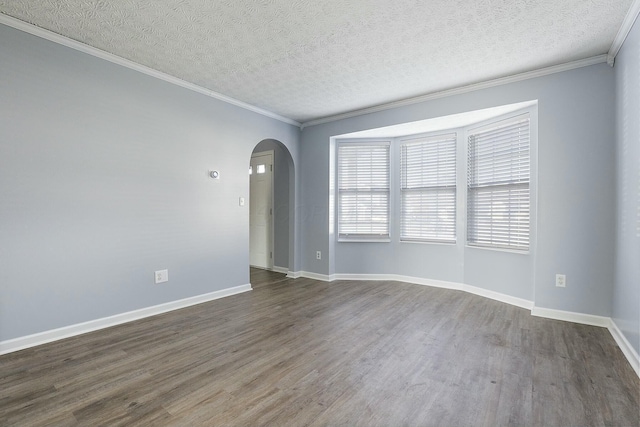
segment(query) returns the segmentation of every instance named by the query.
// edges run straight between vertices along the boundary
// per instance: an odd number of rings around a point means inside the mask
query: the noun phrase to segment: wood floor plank
[[[639,426],[640,422],[640,381],[606,329],[534,317],[527,310],[457,291],[394,282],[338,281],[329,283],[306,279],[287,279],[283,274],[251,269],[252,291],[10,354],[0,357],[0,425],[140,425],[169,426],[199,425],[346,426],[540,426],[581,425]]]

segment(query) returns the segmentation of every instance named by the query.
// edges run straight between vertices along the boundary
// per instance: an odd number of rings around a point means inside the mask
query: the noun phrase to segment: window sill
[[[453,247],[456,246],[457,242],[455,241],[438,241],[416,240],[400,240],[400,243],[417,244],[425,244],[434,245],[449,246]]]
[[[520,250],[501,248],[497,248],[485,246],[478,246],[466,244],[465,247],[466,248],[482,250],[487,250],[491,251],[509,253],[521,255],[530,255],[530,250]]]
[[[362,239],[354,238],[348,239],[342,238],[338,238],[338,243],[390,243],[391,239],[390,238],[378,239]]]

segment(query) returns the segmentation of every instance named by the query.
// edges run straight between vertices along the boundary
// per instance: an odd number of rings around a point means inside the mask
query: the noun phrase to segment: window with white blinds
[[[401,224],[400,239],[406,241],[425,241],[451,243],[456,242],[456,132],[444,135],[422,138],[403,143],[401,149]]]
[[[490,125],[470,132],[468,137],[467,240],[469,245],[527,251],[529,247],[530,217],[530,120],[527,114]]]
[[[373,240],[389,238],[389,215],[390,181],[389,175],[390,145],[386,143],[339,143],[338,148],[338,232],[340,240]]]

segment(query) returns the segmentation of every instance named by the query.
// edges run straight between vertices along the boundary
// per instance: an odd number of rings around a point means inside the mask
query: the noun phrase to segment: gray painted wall
[[[302,133],[301,156],[303,204],[306,210],[302,218],[302,270],[323,274],[346,273],[361,274],[391,273],[464,283],[531,300],[540,307],[607,316],[611,313],[615,216],[613,206],[615,201],[614,98],[614,72],[606,63],[509,84],[305,128]],[[530,255],[437,245],[402,243],[338,243],[329,229],[329,166],[330,138],[335,135],[538,99],[538,198],[536,243]],[[555,288],[555,273],[567,274],[567,288]],[[315,259],[315,250],[332,251],[336,258]]]
[[[289,167],[290,155],[284,146],[277,142],[272,140],[266,140],[259,143],[254,150],[254,153],[273,150],[274,152],[274,186],[273,190],[274,234],[274,267],[282,267],[288,269],[289,263],[289,212],[290,208],[289,197],[289,192],[290,188],[289,184],[290,174],[293,174]]]
[[[0,244],[0,341],[249,283],[249,206],[239,207],[238,198],[250,194],[247,168],[252,151],[257,143],[269,137],[283,142],[298,162],[299,129],[291,126],[19,31],[0,24]],[[154,270],[169,268],[169,283],[154,285]],[[207,177],[210,169],[219,169],[222,176],[218,182]]]
[[[466,283],[535,301],[538,306],[613,317],[637,351],[639,347],[638,246],[637,228],[638,144],[638,24],[618,57],[615,71],[603,64],[306,128],[299,145],[299,129],[1,25],[0,26],[0,309],[0,341],[248,283],[248,206],[238,207],[238,197],[249,195],[247,164],[255,145],[266,138],[281,141],[291,154],[289,186],[289,262],[284,266],[276,248],[276,265],[322,274],[345,273],[391,273]],[[330,139],[333,135],[536,99],[539,103],[537,246],[529,256],[469,248],[422,244],[336,243],[329,221]],[[153,270],[169,268],[169,283],[153,285]],[[554,287],[554,273],[567,273],[567,289]],[[209,169],[220,169],[222,178],[215,182],[206,176]],[[614,93],[617,88],[618,119],[616,128]],[[315,251],[322,250],[323,260],[315,260]],[[613,142],[617,128],[618,157]],[[616,188],[618,194],[616,234]]]
[[[617,121],[616,125],[617,165],[617,197],[616,272],[613,299],[612,317],[616,324],[636,351],[640,354],[640,23],[636,22],[615,61],[616,87],[616,101]]]

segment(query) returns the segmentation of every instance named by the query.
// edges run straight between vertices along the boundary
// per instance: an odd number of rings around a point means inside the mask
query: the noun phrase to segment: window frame
[[[460,128],[452,128],[441,131],[436,131],[427,133],[404,136],[396,138],[399,146],[400,158],[397,166],[399,170],[399,182],[397,186],[399,190],[398,199],[399,223],[399,241],[405,243],[426,243],[452,245],[457,244],[458,228],[458,207],[459,201],[458,197],[459,163],[459,153],[458,145],[460,133]],[[410,237],[403,235],[405,221],[404,200],[405,194],[412,193],[427,193],[440,190],[453,189],[453,237],[449,239],[443,238],[438,238]],[[445,140],[453,140],[453,184],[443,185],[426,185],[419,187],[410,188],[405,186],[404,156],[403,151],[407,146],[416,145]]]
[[[383,242],[397,244],[440,246],[444,248],[455,248],[459,251],[505,252],[520,256],[534,253],[537,245],[537,230],[538,176],[537,172],[538,154],[538,100],[522,102],[527,105],[471,123],[459,123],[455,126],[439,128],[431,131],[369,137],[360,137],[348,135],[331,137],[330,151],[331,159],[330,165],[329,200],[330,213],[328,224],[332,242],[338,243],[361,242]],[[467,241],[468,211],[467,177],[468,173],[468,133],[483,127],[514,118],[525,114],[529,115],[530,122],[529,157],[530,162],[529,167],[529,250],[519,250],[497,247],[469,245]],[[456,194],[456,244],[437,241],[405,240],[400,238],[401,228],[401,196],[400,147],[401,141],[457,132]],[[377,239],[340,238],[338,226],[338,148],[342,143],[389,143],[389,163],[390,183],[387,215],[389,238]],[[394,238],[397,233],[398,239]]]
[[[392,139],[368,139],[361,138],[357,139],[342,139],[336,141],[336,169],[335,173],[336,185],[336,219],[335,230],[338,242],[391,242],[392,234],[392,221],[391,214],[393,201],[392,178],[392,166],[393,162],[392,145]],[[387,163],[386,167],[387,177],[387,182],[386,193],[387,197],[386,210],[386,223],[387,233],[378,235],[374,234],[356,233],[341,233],[341,224],[342,194],[345,192],[359,191],[342,189],[340,177],[341,166],[340,149],[344,146],[382,146],[387,148]],[[359,190],[364,193],[383,193],[383,191],[375,190]]]
[[[465,182],[466,189],[464,199],[464,210],[465,246],[470,248],[510,252],[520,254],[529,254],[535,242],[535,220],[537,165],[536,161],[537,155],[537,116],[533,108],[527,108],[493,118],[465,127],[464,140],[466,173]],[[470,240],[471,205],[470,176],[471,163],[470,156],[470,137],[477,133],[502,126],[508,126],[509,122],[516,122],[525,118],[528,118],[528,129],[529,133],[528,144],[528,181],[526,181],[528,194],[528,212],[527,247],[522,246],[472,242]],[[484,185],[483,188],[508,187],[522,186],[522,182],[515,184],[504,184]]]

